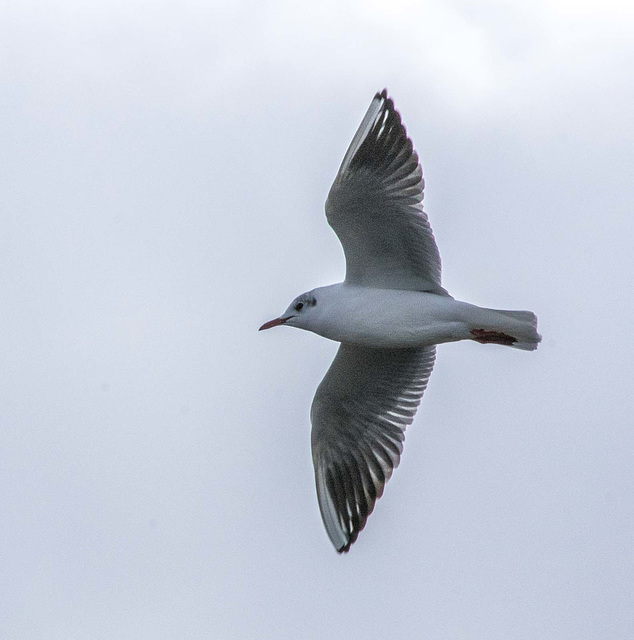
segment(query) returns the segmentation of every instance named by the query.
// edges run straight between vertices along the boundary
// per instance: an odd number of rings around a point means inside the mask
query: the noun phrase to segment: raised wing
[[[418,157],[392,101],[384,90],[376,94],[361,124],[352,141],[329,193],[326,205],[327,219],[342,243],[346,259],[346,283],[371,287],[427,291],[447,295],[441,284],[441,262],[437,246],[427,217],[422,208],[424,181]]]
[[[328,534],[337,551],[346,552],[358,537],[393,471],[399,464],[406,427],[411,424],[433,368],[435,357],[435,346],[409,349],[374,349],[342,343],[332,364],[317,390],[311,409],[312,433],[312,451],[318,499],[322,518]]]

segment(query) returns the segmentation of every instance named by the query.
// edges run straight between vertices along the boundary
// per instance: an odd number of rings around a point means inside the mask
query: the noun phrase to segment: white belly
[[[315,326],[311,328],[315,333],[336,341],[382,348],[401,348],[437,344],[470,338],[470,320],[483,309],[441,295],[409,291],[363,288],[340,285],[337,291],[333,291],[332,305],[328,304]]]

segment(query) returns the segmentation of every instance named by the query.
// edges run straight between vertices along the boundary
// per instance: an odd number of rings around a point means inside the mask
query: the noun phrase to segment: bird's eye
[[[298,302],[294,307],[296,311],[301,311],[302,307],[303,309],[304,303],[302,302]]]

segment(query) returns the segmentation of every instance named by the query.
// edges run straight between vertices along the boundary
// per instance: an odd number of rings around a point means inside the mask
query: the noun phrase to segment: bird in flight
[[[326,217],[342,244],[347,265],[344,282],[314,289],[298,296],[280,317],[265,323],[259,330],[285,325],[304,329],[340,343],[337,355],[318,388],[311,407],[311,443],[319,508],[328,536],[339,553],[347,552],[358,537],[401,457],[406,427],[411,424],[434,366],[437,344],[462,340],[502,345],[529,351],[535,350],[542,337],[536,331],[537,317],[531,312],[487,309],[456,300],[441,286],[441,260],[428,218],[422,207],[424,181],[419,159],[391,99],[385,90],[376,94],[345,155],[326,202]]]

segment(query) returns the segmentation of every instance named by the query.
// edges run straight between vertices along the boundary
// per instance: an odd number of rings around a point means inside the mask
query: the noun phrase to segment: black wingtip
[[[348,553],[353,544],[355,543],[361,530],[364,528],[368,517],[372,512],[374,508],[374,504],[365,518],[365,520],[358,529],[348,533],[348,540],[346,544],[339,548],[336,548],[337,553],[341,555]]]
[[[380,92],[375,93],[375,100],[377,99],[382,100],[384,104],[383,103],[382,109],[390,111],[395,111],[394,103],[392,98],[388,94],[387,88],[385,88]],[[400,115],[399,120],[400,122]]]

